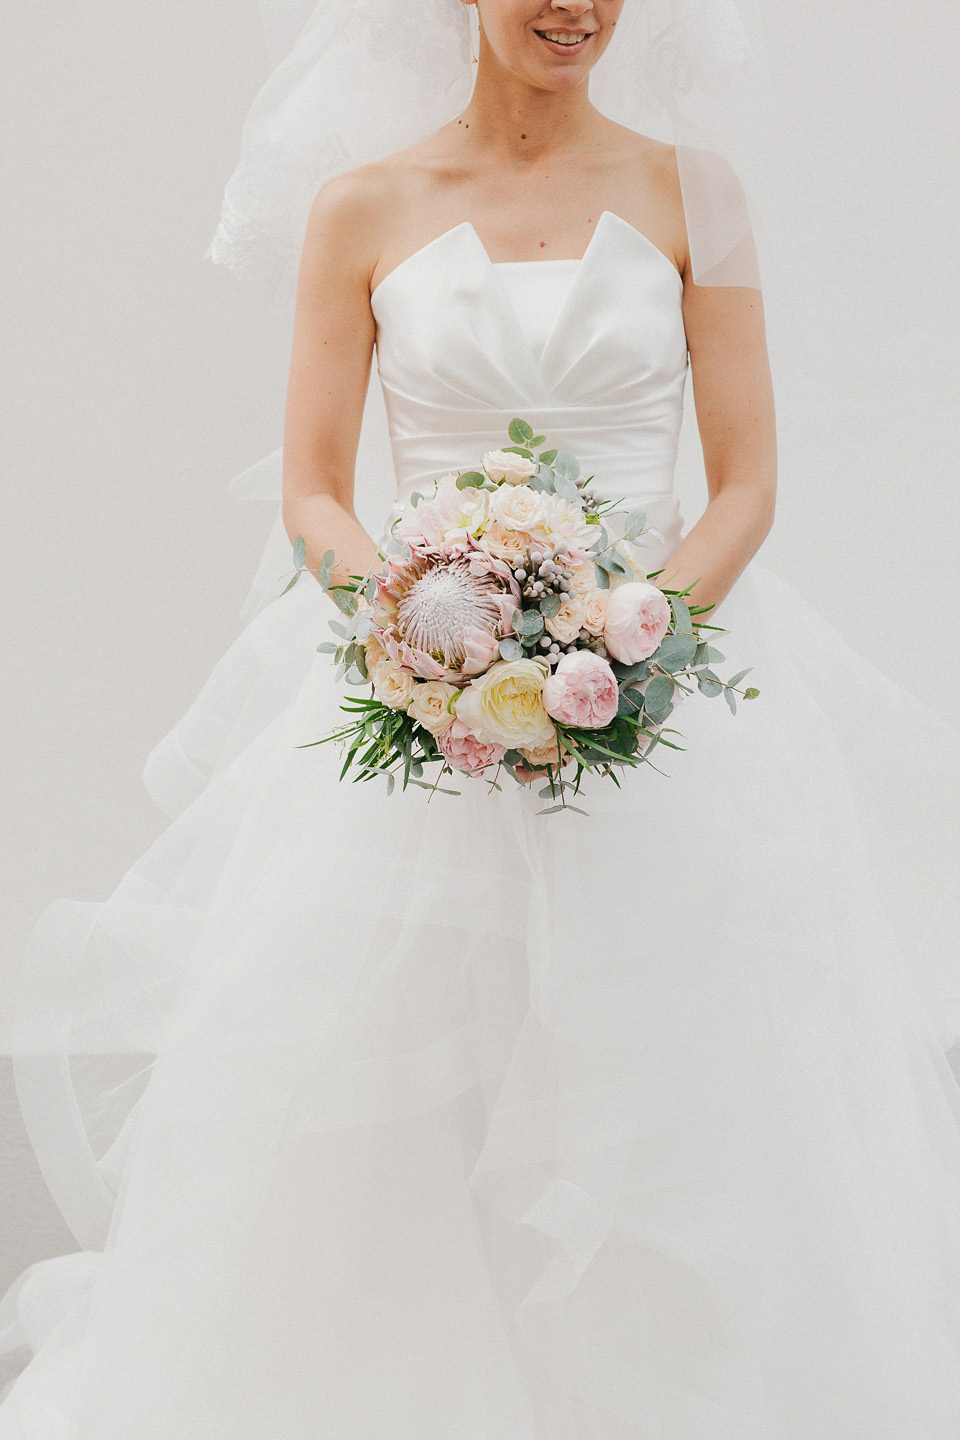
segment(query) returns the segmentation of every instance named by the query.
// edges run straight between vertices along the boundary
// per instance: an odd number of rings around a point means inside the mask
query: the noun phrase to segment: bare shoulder
[[[676,146],[611,122],[611,152],[615,157],[617,184],[621,192],[624,217],[655,242],[673,261],[681,274],[686,270],[688,256],[683,203]]]

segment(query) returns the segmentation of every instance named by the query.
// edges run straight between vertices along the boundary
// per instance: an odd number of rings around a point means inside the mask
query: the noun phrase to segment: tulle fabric
[[[852,652],[791,587],[754,561],[720,610],[763,695],[733,718],[721,704],[694,696],[676,714],[690,748],[613,785],[587,781],[582,802],[591,815],[542,816],[536,792],[463,779],[459,798],[417,790],[387,798],[379,783],[339,783],[335,747],[296,748],[335,724],[341,693],[316,645],[334,608],[311,579],[260,610],[221,661],[192,709],[150,759],[151,788],[176,818],[101,907],[54,906],[39,925],[24,976],[18,1068],[30,1122],[56,1196],[87,1239],[81,1254],[33,1266],[4,1301],[0,1332],[39,1351],[0,1405],[1,1440],[304,1437],[510,1440],[774,1440],[947,1440],[960,1422],[960,1102],[945,1052],[955,1035],[948,1003],[956,977],[949,846],[960,787],[959,737]]]

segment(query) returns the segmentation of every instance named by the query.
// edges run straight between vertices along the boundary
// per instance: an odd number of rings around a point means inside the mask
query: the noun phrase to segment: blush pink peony
[[[608,651],[617,660],[626,664],[635,664],[650,657],[659,646],[667,631],[671,617],[670,604],[663,592],[649,582],[627,582],[610,591],[603,630],[603,640]]]
[[[609,663],[592,651],[583,649],[563,655],[552,674],[544,682],[542,696],[544,706],[549,715],[562,724],[579,728],[601,728],[609,724],[617,713],[619,698],[617,682]]]
[[[449,764],[456,770],[472,773],[497,763],[505,753],[505,747],[482,743],[462,721],[455,719],[441,734],[436,736],[437,743]]]

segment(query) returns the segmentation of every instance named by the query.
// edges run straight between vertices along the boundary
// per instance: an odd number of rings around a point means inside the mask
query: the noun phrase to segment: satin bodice
[[[552,263],[561,295],[530,284],[522,316],[504,267],[492,262],[472,225],[465,221],[432,240],[389,272],[374,290],[371,304],[377,324],[377,356],[396,470],[398,504],[419,487],[456,468],[476,466],[483,452],[507,444],[507,428],[513,417],[523,417],[554,446],[574,451],[599,493],[644,504],[658,528],[677,531],[678,517],[672,493],[688,359],[682,312],[682,280],[675,267],[653,243],[615,213],[603,211],[581,261]],[[549,306],[539,332],[529,305]],[[550,262],[533,261],[539,280],[552,269]]]

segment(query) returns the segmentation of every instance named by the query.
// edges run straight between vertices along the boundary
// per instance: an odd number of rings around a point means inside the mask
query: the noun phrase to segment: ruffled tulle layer
[[[28,952],[14,1049],[23,1110],[45,1175],[83,1250],[27,1270],[0,1306],[0,1334],[37,1352],[0,1404],[0,1440],[318,1440],[956,1440],[960,1422],[960,1095],[945,1053],[956,1036],[960,737],[853,653],[790,586],[754,561],[718,614],[762,695],[733,718],[720,703],[694,696],[676,714],[688,748],[613,784],[586,781],[582,815],[541,815],[537,793],[463,780],[460,798],[339,781],[335,747],[298,748],[336,723],[340,696],[328,659],[314,653],[333,608],[309,579],[256,615],[147,768],[149,786],[174,819],[104,905],[51,907]]]

